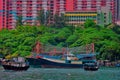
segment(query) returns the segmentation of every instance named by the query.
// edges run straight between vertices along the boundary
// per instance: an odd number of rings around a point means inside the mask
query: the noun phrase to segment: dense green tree
[[[44,10],[43,9],[39,11],[38,14],[37,21],[38,19],[39,23],[43,25],[44,23],[45,25],[45,19]]]
[[[115,24],[111,24],[113,25],[108,26],[108,28],[112,29],[115,33],[120,34],[120,26]],[[111,26],[112,26],[112,27],[111,28]]]
[[[18,16],[17,19],[17,20],[16,26],[19,27],[17,26],[22,26],[23,24],[22,20],[22,16]]]
[[[65,22],[66,24],[66,22],[64,14],[58,15],[59,14],[55,14],[54,17],[54,27],[58,28],[62,28],[66,26]]]
[[[38,14],[37,20],[38,20],[41,25],[47,25],[49,22],[49,20],[51,16],[49,9],[48,11],[46,11],[43,9],[39,11]]]
[[[86,28],[91,27],[95,27],[96,23],[92,20],[91,19],[87,19],[84,24],[85,29]]]
[[[26,56],[30,54],[34,45],[36,41],[39,41],[43,44],[51,44],[57,46],[64,47],[68,45],[70,47],[74,47],[83,46],[87,44],[94,43],[95,45],[95,51],[100,53],[101,54],[96,57],[99,59],[108,59],[112,61],[119,59],[120,59],[120,39],[119,26],[115,25],[108,25],[104,27],[98,26],[95,24],[90,24],[92,23],[91,20],[89,24],[89,22],[87,22],[84,24],[88,26],[83,27],[85,28],[81,27],[65,26],[60,28],[56,28],[48,27],[44,25],[38,26],[39,27],[33,26],[35,27],[25,26],[19,26],[15,29],[13,30],[9,30],[5,29],[1,31],[0,32],[0,54],[2,54],[4,56],[8,56],[8,57],[12,56],[16,56],[18,54],[22,56]]]
[[[69,36],[66,41],[67,44],[69,45],[74,43],[78,38],[78,36],[74,34],[70,36]]]
[[[55,37],[56,42],[59,42],[57,43],[61,42],[65,42],[65,41],[72,33],[68,28],[64,27],[64,29],[63,27]]]

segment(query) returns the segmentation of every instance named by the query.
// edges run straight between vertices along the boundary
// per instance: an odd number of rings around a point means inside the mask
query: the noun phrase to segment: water
[[[120,80],[120,68],[102,68],[97,71],[85,71],[82,69],[57,69],[53,68],[55,69],[47,68],[30,68],[26,71],[19,72],[11,71],[4,71],[4,70],[1,66],[0,69],[0,80]]]

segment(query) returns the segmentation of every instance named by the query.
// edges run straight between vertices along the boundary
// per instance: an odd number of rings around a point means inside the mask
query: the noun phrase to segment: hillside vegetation
[[[95,51],[101,53],[96,57],[99,59],[108,59],[113,61],[117,59],[120,59],[120,27],[116,25],[112,24],[108,25],[104,27],[96,25],[95,23],[89,20],[90,21],[86,21],[85,24],[77,27],[69,26],[65,26],[60,28],[58,27],[39,26],[20,26],[15,29],[11,30],[3,29],[5,30],[0,31],[0,53],[1,55],[10,57],[11,56],[15,56],[19,55],[24,56],[30,55],[31,52],[34,45],[36,41],[40,41],[43,44],[52,44],[52,45],[64,47],[68,45],[69,47],[73,47],[80,46],[92,43],[96,44],[95,45]]]

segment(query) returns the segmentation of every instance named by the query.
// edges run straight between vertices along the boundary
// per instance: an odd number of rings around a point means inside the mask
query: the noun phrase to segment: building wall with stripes
[[[77,11],[78,12],[85,11],[83,12],[88,11],[88,12],[91,11],[102,12],[103,10],[102,8],[106,7],[109,12],[110,10],[112,17],[112,22],[115,22],[116,18],[115,16],[118,14],[115,14],[117,9],[115,9],[116,0],[0,0],[0,29],[4,28],[13,29],[16,27],[17,20],[18,16],[22,16],[22,21],[25,26],[27,24],[32,25],[36,25],[37,20],[38,12],[43,9],[45,12],[49,10],[51,15],[51,17],[49,21],[49,23],[53,23],[54,21],[54,15],[56,14],[61,15],[61,13],[67,14],[67,12],[71,11],[71,14]],[[106,16],[108,16],[107,14]]]

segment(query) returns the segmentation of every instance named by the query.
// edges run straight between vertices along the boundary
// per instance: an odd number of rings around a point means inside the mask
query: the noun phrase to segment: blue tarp
[[[88,53],[90,54],[77,54],[76,57],[80,58],[78,59],[88,57],[93,57],[97,55],[93,53]]]

